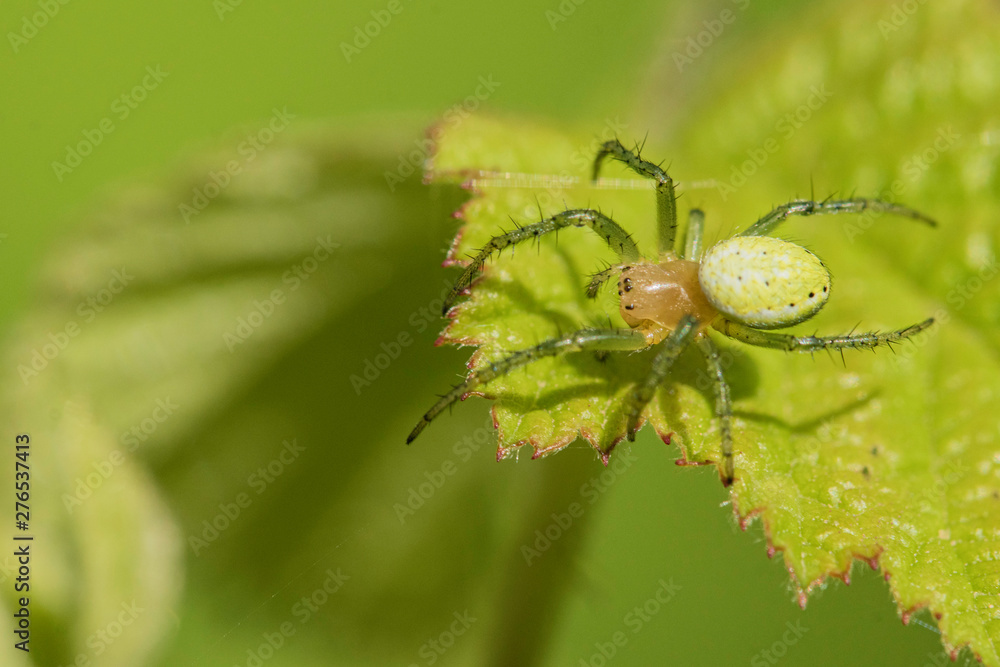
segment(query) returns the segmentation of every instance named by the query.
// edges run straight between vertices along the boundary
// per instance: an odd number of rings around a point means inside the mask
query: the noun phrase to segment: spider
[[[678,238],[675,188],[671,177],[659,166],[647,161],[615,139],[601,145],[594,160],[592,177],[596,180],[604,160],[612,158],[655,183],[659,252],[655,259],[644,257],[628,233],[611,218],[593,209],[571,209],[492,238],[473,258],[444,301],[442,313],[446,314],[493,253],[569,226],[591,228],[617,254],[620,262],[593,275],[586,294],[594,299],[602,285],[616,275],[621,315],[629,329],[583,329],[510,354],[473,371],[426,412],[407,438],[409,445],[439,413],[474,389],[516,369],[543,358],[580,351],[633,352],[653,347],[655,354],[646,376],[636,383],[626,399],[627,438],[633,442],[644,409],[684,349],[693,342],[702,353],[714,386],[715,414],[720,424],[723,485],[730,486],[735,478],[732,438],[732,403],[718,348],[708,333],[709,328],[749,345],[799,352],[824,350],[871,349],[904,340],[930,327],[934,318],[891,332],[850,333],[837,336],[800,336],[771,332],[809,320],[824,306],[831,293],[831,276],[822,259],[798,244],[768,236],[789,216],[850,213],[872,210],[904,216],[935,226],[935,221],[913,209],[887,201],[863,198],[817,201],[796,199],[773,209],[744,231],[710,247],[702,254],[703,212],[691,209],[683,239]]]

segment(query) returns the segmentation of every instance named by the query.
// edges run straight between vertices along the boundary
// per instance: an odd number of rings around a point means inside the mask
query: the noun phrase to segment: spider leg
[[[699,209],[690,209],[681,259],[686,259],[694,261],[698,261],[701,255],[705,216],[703,211]]]
[[[884,200],[863,198],[850,198],[852,199],[815,201],[811,200],[795,200],[777,207],[762,217],[747,229],[738,235],[743,236],[761,236],[770,233],[790,215],[807,216],[818,214],[860,213],[868,210],[892,214],[906,217],[923,222],[933,227],[938,224],[933,219],[911,208]]]
[[[407,444],[411,443],[434,418],[451,405],[476,388],[521,367],[540,359],[577,351],[594,350],[634,351],[647,346],[646,339],[640,331],[631,329],[584,329],[574,333],[545,341],[533,347],[514,352],[505,358],[485,365],[471,372],[467,379],[446,394],[426,412],[407,438]]]
[[[723,484],[727,487],[731,485],[734,479],[734,466],[731,423],[732,417],[732,406],[729,386],[725,378],[718,348],[707,335],[701,334],[695,339],[704,357],[713,381],[716,399],[715,413],[720,421]]]
[[[616,138],[602,144],[594,160],[592,178],[596,180],[603,162],[608,156],[623,163],[629,168],[638,174],[656,181],[656,192],[659,241],[659,251],[661,255],[674,252],[677,223],[676,198],[673,180],[661,167],[641,158],[638,151],[627,150]]]
[[[712,325],[719,331],[727,336],[751,345],[797,352],[813,352],[825,349],[842,350],[846,348],[859,349],[871,349],[909,338],[928,328],[934,321],[933,317],[900,330],[882,333],[874,332],[825,337],[809,336],[797,336],[758,330],[721,317]]]
[[[602,285],[617,272],[621,270],[621,266],[610,266],[592,275],[590,283],[588,285],[586,293],[587,297],[592,299],[596,297]]]
[[[589,209],[574,209],[562,212],[533,224],[520,227],[491,239],[472,260],[458,279],[444,301],[441,314],[446,314],[456,299],[472,282],[476,274],[492,254],[525,240],[535,239],[568,226],[589,227],[606,241],[611,249],[617,253],[623,262],[635,261],[641,257],[637,246],[628,233],[609,217],[597,211]]]
[[[698,323],[693,315],[685,315],[674,330],[664,340],[657,344],[657,352],[649,372],[644,380],[636,385],[629,396],[626,404],[627,426],[627,436],[630,441],[634,441],[642,411],[652,398],[656,389],[664,380],[673,364],[695,334]]]

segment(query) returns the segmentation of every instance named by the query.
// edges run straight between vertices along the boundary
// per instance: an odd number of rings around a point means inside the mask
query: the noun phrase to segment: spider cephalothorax
[[[657,350],[648,373],[636,382],[626,405],[628,439],[633,440],[643,411],[681,352],[693,341],[701,350],[713,380],[721,434],[722,478],[727,487],[735,477],[731,431],[732,405],[718,350],[708,334],[710,329],[748,344],[778,349],[809,352],[826,349],[873,348],[910,337],[931,325],[933,318],[896,331],[824,337],[780,334],[768,330],[788,327],[811,318],[822,308],[831,294],[830,274],[818,256],[793,242],[766,236],[790,215],[855,213],[870,209],[902,215],[934,225],[934,221],[917,211],[883,200],[859,198],[821,201],[795,200],[777,207],[740,234],[717,243],[702,254],[703,214],[692,209],[682,240],[677,237],[676,198],[672,179],[660,168],[613,140],[602,145],[594,161],[594,179],[608,156],[656,182],[660,254],[654,259],[643,258],[631,237],[611,218],[593,209],[571,209],[491,239],[471,261],[445,300],[443,312],[447,311],[495,251],[569,226],[590,227],[618,254],[620,262],[594,275],[586,291],[592,299],[604,283],[617,276],[620,312],[629,329],[584,329],[520,351],[476,369],[431,408],[411,432],[406,442],[412,442],[441,411],[480,385],[541,358],[577,351],[634,351],[651,347]]]

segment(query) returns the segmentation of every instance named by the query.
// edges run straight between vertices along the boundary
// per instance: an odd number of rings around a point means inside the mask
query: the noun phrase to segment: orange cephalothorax
[[[618,284],[621,314],[626,323],[633,328],[641,328],[656,342],[662,340],[670,331],[674,330],[685,315],[694,315],[701,328],[707,327],[714,320],[718,313],[704,295],[698,280],[699,262],[684,260],[672,260],[659,264],[643,262],[631,264],[622,268]]]

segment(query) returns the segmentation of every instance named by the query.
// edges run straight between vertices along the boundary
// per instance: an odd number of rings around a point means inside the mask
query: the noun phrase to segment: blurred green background
[[[739,531],[714,470],[676,468],[676,453],[645,432],[617,474],[606,473],[591,450],[580,443],[546,460],[496,463],[486,402],[471,399],[409,449],[402,439],[433,395],[452,383],[470,351],[432,347],[443,323],[423,312],[453,276],[439,266],[456,225],[449,215],[465,196],[456,189],[425,187],[416,174],[389,188],[384,174],[398,172],[431,123],[478,90],[482,77],[500,84],[481,101],[489,112],[540,119],[589,137],[620,121],[633,141],[649,135],[654,156],[698,140],[678,134],[719,96],[761,102],[749,72],[802,28],[845,34],[851,6],[800,3],[521,2],[486,4],[417,0],[359,3],[180,2],[163,4],[7,1],[0,9],[3,130],[0,323],[6,336],[5,439],[26,431],[33,436],[35,544],[32,653],[0,648],[4,665],[529,665],[825,665],[944,664],[934,629],[901,624],[881,575],[857,566],[849,588],[836,581],[801,611],[779,559],[769,562],[760,525]],[[918,14],[907,39],[887,40],[871,22],[848,69],[891,82],[893,72],[871,73],[931,29]],[[588,493],[596,500],[529,565],[522,549]],[[79,305],[108,287],[112,270],[123,267],[136,278],[91,321]],[[72,320],[84,330],[34,376],[20,370]],[[690,64],[678,69],[674,57],[725,11],[736,16]],[[114,128],[67,174],[52,166],[107,118]],[[241,170],[187,222],[182,211],[233,160]],[[760,208],[807,188],[802,175],[795,183],[761,182]],[[356,381],[383,352],[396,357],[368,385]],[[366,23],[383,21],[368,45],[344,55]],[[902,152],[923,146],[900,128],[886,146]],[[725,177],[728,162],[705,159],[699,178]],[[239,344],[240,320],[272,310]],[[119,97],[149,81],[126,115]],[[1,562],[5,603],[11,603],[10,564]],[[271,141],[275,108],[292,116]],[[277,289],[288,301],[260,306]],[[147,68],[167,74],[155,86]],[[822,173],[822,154],[806,167]],[[331,238],[332,256],[317,250]]]

